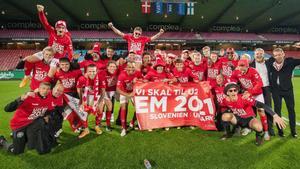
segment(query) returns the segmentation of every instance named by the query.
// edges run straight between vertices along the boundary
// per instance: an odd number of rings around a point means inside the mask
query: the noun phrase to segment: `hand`
[[[245,91],[243,94],[242,98],[244,99],[248,99],[251,95],[248,91]]]
[[[111,22],[108,23],[109,28],[112,28],[113,27],[113,23]]]
[[[130,92],[132,93],[129,93],[128,97],[132,97],[136,94],[134,92]]]
[[[275,124],[276,123],[280,129],[282,129],[286,128],[286,124],[284,120],[276,114],[273,116],[273,120]]]
[[[40,12],[44,11],[44,6],[42,5],[38,5],[40,4],[36,5],[37,7],[38,12]]]
[[[47,124],[49,121],[49,116],[45,116],[44,119]]]
[[[76,60],[81,56],[80,53],[77,53],[73,54],[72,58],[73,56],[73,59],[77,59]]]
[[[164,29],[160,29],[160,31],[159,31],[161,34],[164,33]]]

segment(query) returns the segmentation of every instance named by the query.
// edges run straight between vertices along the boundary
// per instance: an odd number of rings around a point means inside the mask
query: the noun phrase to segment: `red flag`
[[[192,83],[181,84],[173,85],[169,85],[163,82],[150,82],[146,83],[135,83],[135,94],[134,99],[136,114],[139,126],[141,130],[146,130],[150,129],[159,128],[181,126],[197,126],[204,130],[216,130],[214,121],[215,111],[215,107],[213,99],[208,82]]]
[[[151,11],[151,3],[147,1],[143,2],[142,3],[142,13],[147,14],[149,14]]]

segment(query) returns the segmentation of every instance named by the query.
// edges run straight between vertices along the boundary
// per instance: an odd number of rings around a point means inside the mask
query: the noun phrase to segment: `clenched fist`
[[[44,11],[44,6],[42,5],[38,5],[40,4],[36,5],[37,7],[38,12]]]
[[[111,29],[113,27],[113,23],[111,22],[109,22],[108,25]]]

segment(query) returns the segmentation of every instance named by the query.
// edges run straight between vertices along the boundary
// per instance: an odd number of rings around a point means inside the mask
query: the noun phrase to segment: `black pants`
[[[271,90],[269,86],[264,87],[262,89],[263,91],[264,101],[266,105],[272,107],[271,100]],[[272,129],[273,132],[273,117],[267,113],[266,112],[268,127],[269,133]]]
[[[36,149],[39,154],[43,154],[47,153],[51,151],[52,143],[49,139],[49,131],[47,128],[43,118],[39,118],[35,120],[29,125],[20,129],[13,131],[13,144],[9,147],[8,151],[9,151],[15,154],[20,154],[24,152],[26,142],[29,149]]]
[[[274,103],[274,109],[277,114],[281,117],[282,101],[282,97],[285,101],[286,105],[288,111],[290,128],[291,130],[291,134],[296,133],[296,122],[295,107],[294,94],[293,90],[284,91],[276,90],[272,90],[272,95]],[[283,131],[278,129],[280,133],[281,132]]]

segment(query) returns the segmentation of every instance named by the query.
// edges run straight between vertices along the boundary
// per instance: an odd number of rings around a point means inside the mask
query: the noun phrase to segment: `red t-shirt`
[[[59,80],[62,84],[64,87],[64,93],[76,92],[76,85],[79,78],[82,74],[81,70],[74,70],[66,72],[62,71],[63,70],[59,70],[55,73],[54,78],[55,80]]]
[[[218,60],[217,62],[212,64],[213,65],[208,65],[207,72],[207,79],[210,83],[211,86],[215,86],[216,84],[216,79],[217,75],[221,74],[220,73],[221,67],[221,62]]]
[[[133,81],[136,77],[138,79],[142,78],[142,75],[140,71],[135,71],[135,73],[131,75],[128,75],[126,71],[125,71],[121,72],[121,73],[118,78],[117,87],[123,91],[127,93],[132,92],[133,90]]]
[[[239,93],[238,98],[236,101],[228,101],[224,98],[221,104],[223,106],[225,106],[229,108],[233,111],[233,113],[241,117],[242,118],[255,117],[255,114],[252,107],[253,106],[255,105],[255,101],[254,99],[249,97],[248,99],[243,99],[241,95]]]
[[[34,90],[39,87],[40,83],[43,81],[45,81],[48,75],[49,69],[50,71],[50,67],[47,63],[46,65],[43,60],[41,61],[37,61],[39,62],[34,63],[33,73],[30,86],[31,90]]]
[[[262,92],[263,83],[261,78],[258,72],[254,68],[250,67],[249,67],[247,72],[244,74],[242,74],[242,72],[238,70],[234,70],[230,79],[231,81],[238,82],[238,80],[241,84],[242,88],[248,91],[251,95],[255,96],[261,94],[262,94],[263,90]]]
[[[157,73],[157,71],[155,70],[151,70],[153,71],[148,72],[144,78],[145,79],[149,80],[147,81],[157,82],[161,81],[165,79],[172,79],[173,77],[174,76],[170,73],[163,72],[161,73]]]
[[[76,88],[83,88],[88,87],[89,89],[88,88],[88,93],[89,95],[93,95],[94,93],[94,85],[95,79],[92,79],[86,78],[83,76],[79,77],[79,78],[77,82]],[[106,84],[105,81],[104,76],[99,73],[96,75],[98,76],[99,84],[99,92],[101,92],[101,89],[106,88]]]
[[[28,96],[21,104],[17,109],[13,117],[10,122],[10,126],[13,131],[17,130],[30,124],[36,119],[45,115],[46,111],[51,110],[53,109],[52,100],[53,102],[51,95],[49,95],[45,98],[41,98],[38,94],[33,95],[35,96]]]
[[[137,37],[139,38],[134,38],[132,34],[126,34],[123,36],[123,40],[124,39],[127,41],[128,45],[128,51],[133,51],[138,55],[142,55],[142,54],[144,51],[145,44],[151,41],[150,37],[143,36]]]
[[[68,53],[68,57],[71,61],[73,54],[73,49],[72,45],[71,34],[68,32],[66,32],[64,36],[57,36],[56,31],[48,22],[44,12],[38,12],[40,21],[48,33],[49,35],[48,42],[48,46],[52,46],[55,49],[56,53],[54,57],[58,59],[64,57],[65,57],[66,53]]]
[[[142,65],[141,68],[141,72],[144,76],[145,75],[149,72],[153,70],[152,65],[153,64],[147,64],[149,65],[144,66],[146,65]]]
[[[100,74],[104,77],[105,77],[106,85],[106,91],[116,91],[116,87],[118,78],[119,72],[117,69],[114,74],[110,74],[108,71],[104,70],[99,73]]]
[[[179,72],[175,67],[173,70],[173,74],[175,78],[176,78],[179,83],[186,83],[190,81],[191,81],[191,78],[194,82],[194,80],[198,80],[198,77],[194,75],[190,69],[188,68],[184,68],[183,71]]]
[[[236,60],[230,60],[226,57],[222,57],[221,59],[220,57],[220,61],[222,64],[221,71],[222,69],[222,75],[227,79],[231,77],[233,70],[237,67],[238,61]]]
[[[203,63],[202,63],[198,65],[195,65],[192,61],[189,65],[189,67],[192,71],[193,74],[199,78],[196,78],[200,81],[205,81],[206,79],[207,65],[206,65]]]

